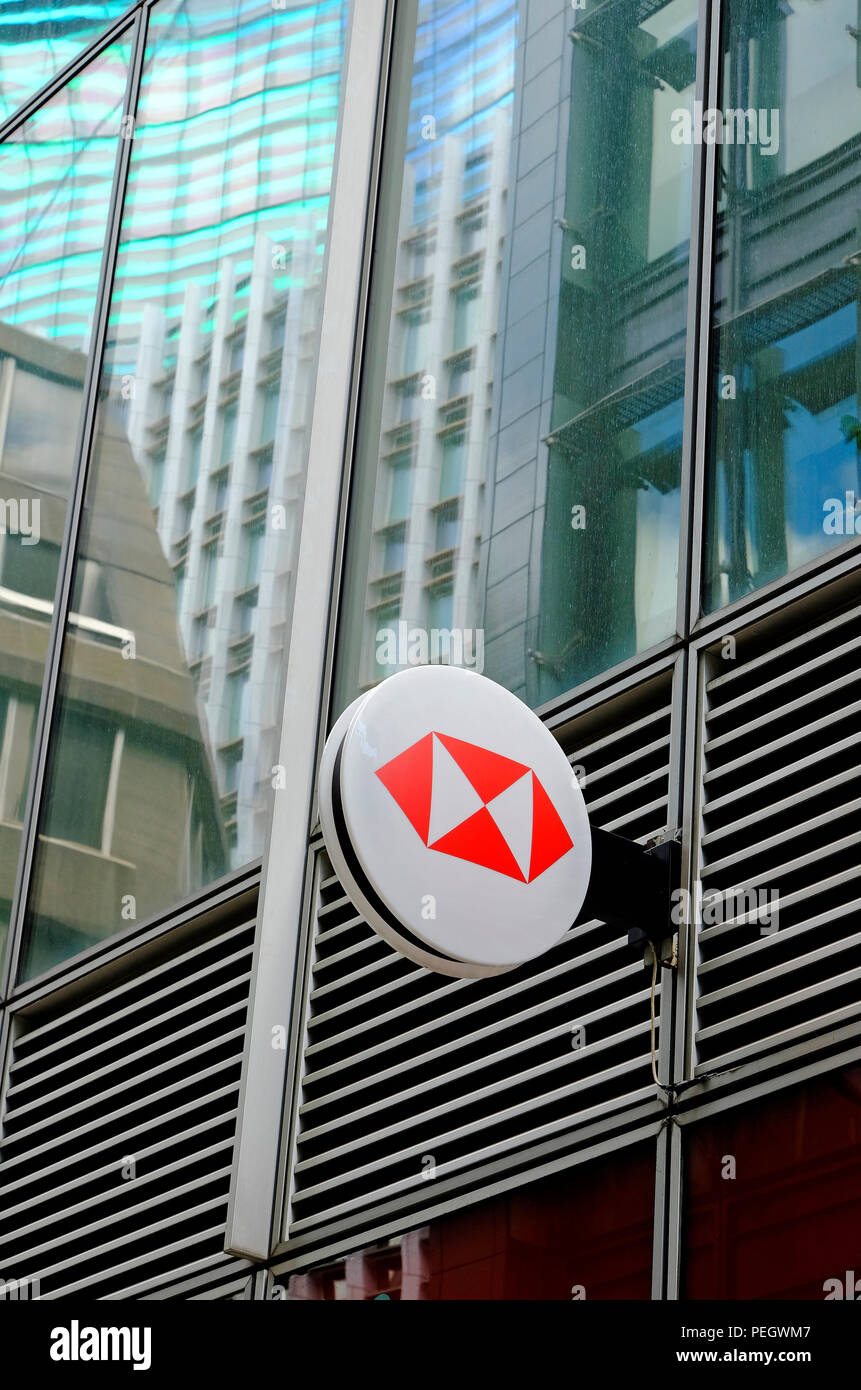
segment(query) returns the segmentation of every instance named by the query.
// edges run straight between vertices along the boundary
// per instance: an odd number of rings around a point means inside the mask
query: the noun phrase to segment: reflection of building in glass
[[[5,536],[2,584],[11,594],[29,594],[30,614],[51,615],[58,575],[69,493],[73,484],[84,394],[83,387],[109,212],[116,138],[127,77],[128,43],[112,43],[77,75],[24,119],[0,145],[0,317],[5,355],[0,392],[4,508],[39,507],[39,543],[23,546]],[[33,718],[43,680],[38,667],[49,655],[46,632],[29,629],[26,682],[34,698],[33,710],[24,715],[25,697],[6,723],[5,776],[25,798],[37,739]],[[27,814],[25,801],[18,800],[13,816],[9,806],[3,809],[7,830],[0,900],[0,937],[5,933],[16,870],[18,827]],[[15,626],[4,637],[4,655],[12,659],[17,651]]]
[[[375,500],[360,684],[364,687],[390,672],[378,659],[377,632],[396,628],[399,618],[428,631],[472,630],[479,604],[478,559],[486,505],[486,472],[501,287],[501,259],[506,230],[517,6],[509,0],[452,11],[442,33],[428,23],[417,60],[402,199],[380,453],[380,473]]]
[[[131,53],[115,43],[0,144],[0,321],[0,496],[41,504],[39,545],[0,532],[0,918],[14,895],[0,996],[0,1279],[39,1279],[44,1298],[818,1300],[857,1295],[861,1073],[861,767],[857,739],[861,669],[861,541],[823,526],[825,502],[861,492],[858,468],[858,218],[861,93],[856,0],[404,0],[353,3],[327,293],[321,273],[345,6],[307,0],[134,0],[152,19],[131,71],[143,79],[114,288],[97,284],[113,166],[94,141],[117,145],[116,103]],[[619,923],[582,915],[550,953],[493,981],[436,977],[390,949],[344,891],[315,826],[317,752],[337,706],[386,673],[374,637],[395,626],[484,628],[484,670],[536,705],[571,763],[594,825],[645,845],[682,844],[673,950],[655,976]],[[779,109],[780,150],[673,143],[674,111],[704,105]],[[18,855],[29,746],[45,660],[59,690],[43,788]],[[95,441],[86,478],[75,457],[89,319],[109,341],[83,420]],[[11,15],[80,15],[97,5],[11,0],[0,8],[0,92]],[[60,565],[72,610],[63,650],[47,645]],[[70,488],[86,507],[72,555],[59,556]],[[285,762],[286,795],[269,791],[275,762]],[[480,912],[485,878],[464,883]],[[285,665],[290,705],[276,708]]]
[[[128,8],[126,0],[42,0],[37,4],[22,3],[18,0],[0,7],[0,120],[6,120],[50,79],[95,40],[108,24],[122,15]]]
[[[141,475],[118,420],[103,432],[100,464],[111,480],[111,492],[99,495],[91,524],[99,539],[98,553],[79,555],[76,590],[86,600],[69,614],[68,657],[77,677],[75,698],[65,703],[55,746],[54,795],[42,827],[41,852],[46,870],[39,917],[39,948],[49,962],[59,942],[62,950],[90,946],[105,917],[132,920],[147,913],[145,884],[167,861],[190,892],[225,859],[213,772],[176,623],[172,576],[160,545]],[[38,543],[8,532],[0,537],[0,699],[3,715],[0,792],[0,892],[8,900],[14,881],[29,773],[29,757],[39,700],[65,515],[68,478],[56,475],[55,461],[63,456],[63,433],[76,430],[85,368],[83,354],[0,325],[0,478],[3,497],[38,503]],[[129,693],[127,672],[134,662],[135,696]],[[141,621],[128,624],[128,613],[136,611]]]
[[[369,553],[352,552],[369,579],[360,655],[352,632],[343,667],[355,666],[341,696],[389,673],[375,636],[402,621],[426,630],[484,631],[484,670],[535,705],[669,634],[674,626],[679,516],[692,153],[671,143],[672,110],[693,101],[697,33],[695,0],[639,7],[599,6],[593,14],[498,2],[420,7],[400,212],[386,382],[379,401],[380,439]],[[590,520],[584,538],[572,532],[572,513],[579,506]],[[366,466],[377,466],[367,438]]]
[[[145,72],[140,99],[147,120],[136,128],[122,249],[116,271],[114,298],[122,301],[122,315],[112,317],[112,333],[125,344],[132,361],[143,309],[155,298],[174,321],[181,315],[187,283],[194,281],[203,296],[217,294],[222,258],[233,256],[240,277],[251,272],[256,235],[262,230],[291,247],[295,237],[317,238],[310,209],[317,212],[316,230],[325,227],[337,117],[346,6],[344,0],[273,6],[270,0],[229,0],[216,8],[207,0],[160,0],[149,20],[150,44],[159,43],[159,76]],[[99,61],[88,81],[79,78],[53,102],[57,114],[21,140],[30,173],[28,185],[5,188],[0,210],[3,320],[32,332],[66,339],[77,348],[90,329],[91,305],[64,292],[81,283],[81,270],[99,264],[101,250],[87,246],[83,264],[78,229],[100,224],[105,212],[100,200],[85,201],[86,190],[112,178],[127,73],[121,64]],[[76,143],[68,126],[69,111],[87,139]],[[31,247],[21,248],[22,227],[39,234]],[[222,98],[215,107],[202,98],[207,91]],[[111,50],[129,57],[128,39]],[[75,177],[60,178],[74,164]],[[49,187],[50,208],[42,202]],[[74,224],[64,213],[75,210]]]
[[[673,0],[665,4],[601,6],[561,16],[550,26],[558,42],[548,48],[546,31],[527,32],[517,67],[520,122],[515,135],[508,296],[500,329],[503,359],[490,471],[496,477],[487,558],[487,669],[535,706],[671,634],[675,623],[692,152],[671,143],[672,110],[691,105],[696,71],[697,7],[693,0]]]
[[[738,599],[845,541],[824,529],[824,502],[859,490],[859,414],[858,289],[859,236],[857,174],[861,144],[861,93],[852,47],[857,40],[857,6],[850,0],[836,0],[826,8],[808,4],[787,9],[768,0],[729,0],[726,52],[727,102],[733,108],[763,107],[779,113],[780,148],[772,158],[730,144],[722,146],[713,335],[715,418],[710,436],[709,512],[705,543],[704,607],[707,611]]]
[[[227,844],[187,876],[166,871],[172,898],[257,857],[262,850],[277,753],[276,718],[291,617],[291,581],[304,494],[305,434],[315,362],[316,331],[347,6],[343,0],[275,7],[266,0],[221,7],[165,0],[150,15],[149,44],[159,57],[144,73],[113,297],[102,394],[111,431],[124,430],[141,479],[128,497],[148,493],[181,634],[220,797]],[[81,250],[69,232],[69,221],[103,214],[102,204],[82,210],[76,202],[81,181],[111,180],[120,116],[97,120],[106,92],[121,96],[126,74],[115,65],[81,94],[94,134],[76,154],[76,178],[50,182],[71,156],[62,107],[51,130],[40,129],[22,146],[41,200],[50,193],[49,214],[24,186],[0,217],[0,264],[5,266],[2,303],[5,321],[77,348],[88,335],[92,305],[72,290],[82,274]],[[91,469],[97,516],[113,486],[107,441],[99,440]],[[84,540],[91,567],[110,562],[115,539],[88,515]],[[99,599],[79,560],[75,600],[88,618],[98,622]],[[117,621],[142,639],[135,597],[130,591]],[[129,700],[145,698],[137,667],[127,665],[122,675]],[[114,923],[119,901],[91,909]],[[33,225],[31,242],[18,254],[22,222]],[[141,790],[142,818],[158,806],[157,778],[148,808]],[[117,497],[117,532],[128,519],[122,494]],[[82,676],[73,650],[66,661],[75,682]],[[101,250],[86,251],[96,276]],[[38,920],[52,915],[40,902]]]
[[[123,412],[133,453],[145,475],[161,544],[173,570],[179,626],[203,718],[214,747],[223,812],[235,863],[245,863],[260,851],[277,753],[275,718],[281,694],[282,668],[292,609],[292,581],[304,493],[308,394],[313,376],[321,247],[314,238],[320,214],[293,219],[295,251],[259,235],[251,274],[238,279],[234,261],[223,260],[215,298],[204,300],[197,284],[187,286],[181,317],[173,322],[161,306],[145,307],[131,376],[114,378],[114,399]],[[282,292],[276,285],[285,262],[292,288]]]
[[[400,247],[395,326],[390,345],[390,367],[381,457],[386,483],[378,489],[371,578],[368,591],[369,633],[368,657],[374,656],[376,632],[395,626],[401,614],[423,629],[462,630],[472,627],[477,603],[478,550],[484,519],[485,481],[499,298],[500,253],[503,236],[511,125],[504,110],[483,119],[481,154],[470,156],[476,138],[451,135],[442,140],[441,168],[435,179],[440,191],[438,213],[411,225]],[[405,206],[417,204],[419,192],[411,165],[405,183]],[[388,673],[369,661],[364,684]]]

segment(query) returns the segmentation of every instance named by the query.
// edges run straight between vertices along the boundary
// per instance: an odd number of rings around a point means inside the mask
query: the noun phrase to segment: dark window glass
[[[6,532],[0,538],[0,581],[4,590],[9,591],[8,602],[13,606],[15,602],[14,595],[30,597],[52,606],[57,576],[60,547],[58,543],[40,539],[36,544],[25,543],[32,538]],[[42,607],[33,611],[44,612]]]
[[[36,709],[39,703],[75,447],[79,429],[84,378],[104,243],[127,75],[129,44],[125,39],[106,52],[0,146],[0,694],[7,698],[0,768],[0,950],[5,935],[20,846],[20,831],[29,779]],[[27,49],[4,48],[10,25],[37,14],[34,6],[0,6],[0,91],[14,70],[14,51],[23,60]],[[38,14],[56,13],[60,7],[41,6]],[[73,625],[82,615],[73,609]]]
[[[440,509],[437,513],[436,522],[436,536],[435,547],[438,552],[455,547],[457,543],[459,527],[459,510],[457,504],[452,504]]]
[[[387,519],[389,523],[404,520],[409,514],[409,507],[412,479],[410,458],[401,456],[393,461],[391,467],[391,489],[389,509]]]
[[[262,402],[260,436],[260,445],[268,445],[275,439],[279,396],[279,383],[269,383],[262,393]]]
[[[245,552],[245,562],[241,588],[246,589],[259,583],[261,564],[266,534],[264,525],[256,525],[252,527],[246,527],[244,532]]]
[[[440,483],[439,492],[440,500],[448,499],[457,495],[462,491],[465,451],[465,436],[459,435],[445,441],[443,448],[442,464],[440,472]]]
[[[229,465],[233,457],[238,415],[238,402],[233,402],[224,409],[221,424],[220,461],[221,465]]]
[[[405,556],[405,531],[403,525],[389,533],[386,541],[383,568],[384,574],[390,574],[402,570]]]
[[[650,1296],[654,1194],[654,1149],[649,1147],[607,1156],[597,1162],[446,1217],[426,1227],[311,1273],[288,1278],[289,1299],[322,1300],[346,1299],[366,1301],[386,1296],[399,1301],[498,1301],[647,1300]]]
[[[165,0],[152,10],[100,391],[100,406],[77,559],[72,609],[91,621],[95,596],[83,586],[87,562],[99,565],[111,623],[67,630],[30,903],[29,973],[169,907],[260,855],[272,795],[271,744],[279,710],[290,572],[299,528],[284,525],[287,492],[303,469],[315,348],[346,20],[347,0],[288,0],[283,4]],[[87,727],[115,726],[124,746],[110,787],[112,836],[84,854],[57,844],[67,819],[62,769],[76,756],[83,713]],[[265,382],[280,390],[285,425],[273,444],[270,503],[250,546],[246,500],[257,490]],[[239,650],[235,650],[234,600],[250,583],[262,585],[267,601]],[[273,356],[271,325],[284,316],[286,350]],[[101,785],[91,788],[95,821],[108,793]]]
[[[711,431],[703,599],[706,611],[727,604],[861,534],[861,426],[859,422],[857,309],[859,274],[858,184],[861,150],[861,89],[857,0],[786,5],[778,0],[728,0],[724,7],[723,111],[714,127],[720,135],[720,190],[712,361],[713,422]]]
[[[694,0],[576,6],[525,0],[417,0],[418,29],[399,33],[395,73],[404,85],[393,99],[381,203],[390,220],[379,237],[371,338],[362,390],[336,689],[339,708],[378,678],[378,580],[384,528],[396,519],[410,521],[400,617],[412,629],[428,628],[440,606],[433,550],[443,539],[432,511],[443,499],[460,497],[458,553],[449,593],[452,624],[459,630],[484,630],[485,671],[536,706],[675,633],[693,145],[673,140],[678,115],[693,111],[698,5]],[[409,481],[392,510],[391,459],[410,428]],[[417,382],[406,396],[403,375]]]
[[[69,716],[56,760],[54,782],[56,805],[51,827],[53,837],[73,845],[101,849],[110,837],[110,825],[105,823],[110,809],[108,792],[117,736],[117,729],[99,719],[76,713]],[[56,884],[56,890],[61,891],[62,884]]]
[[[860,1298],[861,1283],[861,1067],[830,1074],[781,1095],[768,1097],[686,1129],[686,1184],[684,1297],[691,1299],[786,1300]],[[847,1293],[848,1271],[852,1271],[851,1292]]]

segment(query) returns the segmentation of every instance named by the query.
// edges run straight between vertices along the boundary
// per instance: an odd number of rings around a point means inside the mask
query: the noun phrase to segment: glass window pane
[[[442,447],[439,496],[441,501],[459,495],[462,489],[464,460],[465,456],[465,436],[458,435],[445,440]]]
[[[696,63],[697,0],[576,7],[516,0],[418,0],[418,28],[397,40],[404,50],[394,66],[409,85],[392,103],[402,129],[388,131],[383,207],[391,216],[376,259],[375,308],[362,395],[337,680],[338,707],[379,678],[380,605],[398,599],[398,620],[427,630],[441,611],[439,549],[457,546],[443,598],[466,653],[477,650],[483,629],[484,672],[537,706],[675,632],[685,349],[693,146],[673,140],[679,114],[692,112]],[[408,521],[410,541],[399,591],[382,582],[388,528],[394,519]],[[434,508],[459,498],[456,524],[441,523]],[[399,378],[413,372],[418,382],[407,413]],[[391,473],[406,458],[410,477],[394,486]]]
[[[713,418],[710,432],[703,603],[707,612],[733,601],[861,534],[861,430],[858,399],[859,362],[857,325],[859,232],[857,187],[861,139],[861,76],[857,0],[785,5],[773,0],[730,0],[724,7],[724,113],[716,128],[720,135],[721,197],[718,228],[713,343]]]
[[[260,856],[273,793],[273,763],[299,521],[296,511],[307,430],[346,16],[347,0],[289,0],[284,8],[238,0],[214,8],[203,0],[157,6],[152,16],[101,387],[101,406],[79,547],[73,607],[90,618],[92,600],[82,587],[83,561],[101,565],[110,618],[94,628],[67,632],[30,906],[29,975],[171,905]],[[111,829],[96,848],[61,825],[62,771],[86,711],[86,734],[100,748],[114,736],[116,752],[110,782],[92,793]],[[273,440],[269,485],[259,455],[267,390],[277,378],[284,424]],[[284,314],[286,348],[272,361],[272,321]]]
[[[404,1301],[515,1301],[646,1300],[650,1299],[655,1166],[653,1145],[637,1145],[483,1203],[444,1216],[419,1229],[325,1267],[285,1278],[288,1299],[319,1300],[347,1299],[365,1301],[384,1297]]]
[[[685,1128],[686,1203],[683,1298],[691,1300],[794,1300],[857,1299],[854,1270],[859,1274],[858,1234],[861,1223],[861,1155],[858,1142],[861,1068],[826,1074],[807,1085],[757,1101]]]
[[[77,436],[93,314],[103,252],[130,48],[125,40],[114,46],[0,146],[0,865],[0,954],[7,928],[30,772],[35,717],[39,702]]]
[[[130,0],[4,0],[0,8],[0,122],[11,115],[86,47],[115,19],[129,9]]]

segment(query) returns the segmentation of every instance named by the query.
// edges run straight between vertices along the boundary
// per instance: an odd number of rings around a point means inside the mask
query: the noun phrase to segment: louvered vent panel
[[[417,967],[386,946],[355,913],[321,851],[307,1029],[291,1202],[291,1237],[308,1239],[317,1230],[337,1231],[350,1215],[405,1196],[409,1209],[431,1199],[433,1185],[422,1180],[432,1158],[436,1176],[468,1188],[488,1160],[523,1153],[563,1131],[654,1097],[649,1060],[649,989],[641,958],[615,930],[595,921],[582,922],[542,959],[493,980],[451,980]],[[595,823],[642,841],[666,828],[670,739],[670,675],[581,722],[564,744],[574,767],[586,767],[586,799]],[[586,1047],[572,1048],[572,1027],[585,1026]]]
[[[700,1071],[732,1065],[839,1025],[861,1014],[861,705],[861,607],[855,606],[825,621],[766,644],[761,638],[739,647],[736,660],[723,660],[720,649],[706,653],[705,721],[702,751],[700,874],[704,893],[721,892],[721,911],[705,910],[699,933],[696,1068]],[[777,918],[770,921],[772,893],[779,894]]]
[[[174,951],[173,955],[70,1008],[29,1027],[24,1018],[13,1048],[0,1147],[0,1272],[6,1277],[39,1277],[41,1298],[58,1298],[83,1291],[93,1298],[142,1297],[182,1275],[238,1264],[222,1253],[253,945],[254,924],[243,924]]]

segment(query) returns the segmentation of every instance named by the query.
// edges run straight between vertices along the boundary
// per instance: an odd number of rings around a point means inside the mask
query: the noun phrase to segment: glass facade
[[[301,527],[306,447],[348,3],[343,0],[306,4],[235,0],[223,6],[162,0],[150,11],[136,119],[121,120],[130,45],[110,48],[0,148],[0,183],[15,194],[0,214],[7,249],[0,287],[6,413],[3,469],[47,494],[44,536],[32,550],[4,535],[2,586],[11,634],[26,631],[32,650],[29,700],[19,688],[4,701],[6,737],[15,750],[4,785],[4,898],[9,911],[27,790],[25,735],[31,739],[54,593],[85,366],[119,141],[132,140],[98,401],[31,880],[23,973],[29,977],[134,922],[151,917],[260,856],[275,784],[283,661],[289,641],[293,570]],[[24,654],[10,634],[10,657]]]
[[[81,416],[87,356],[90,346],[130,50],[127,38],[109,48],[0,145],[0,507],[0,730],[0,949],[9,923],[31,767],[36,718],[48,649],[48,637]],[[78,632],[86,625],[86,615],[76,610],[69,619]]]
[[[399,220],[388,231],[387,262],[378,259],[374,362],[365,370],[336,707],[396,668],[388,655],[396,646],[405,665],[410,634],[442,623],[441,660],[465,658],[537,707],[689,628],[677,628],[682,495],[697,446],[683,459],[685,401],[697,393],[687,343],[693,176],[710,146],[717,147],[713,326],[707,399],[700,403],[707,465],[704,516],[695,518],[694,548],[702,547],[702,613],[735,601],[861,533],[857,372],[857,198],[861,94],[855,0],[785,6],[776,0],[730,0],[722,7],[720,107],[696,98],[698,36],[696,0],[564,6],[530,0],[434,5],[427,1],[403,30],[402,78],[411,78],[389,123],[386,209]],[[437,524],[457,506],[458,531]]]
[[[861,429],[858,402],[858,174],[861,145],[861,95],[856,0],[784,5],[777,0],[731,0],[723,6],[723,114],[713,128],[721,137],[714,303],[713,379],[703,597],[707,611],[732,602],[861,533]]]
[[[0,1163],[0,1280],[44,1275],[46,1295],[392,1300],[858,1299],[861,763],[853,755],[861,664],[861,494],[857,316],[861,163],[861,11],[856,0],[724,0],[704,33],[696,0],[396,0],[369,23],[370,0],[146,0],[131,3],[0,4],[0,962]],[[541,711],[570,760],[596,824],[642,843],[681,839],[687,879],[727,897],[725,920],[683,921],[656,1000],[638,948],[614,921],[577,921],[557,951],[494,982],[436,978],[388,949],[347,897],[314,828],[314,749],[328,715],[402,666],[428,658],[480,669]],[[329,214],[346,71],[351,106],[369,118],[360,168],[341,166],[328,298]],[[266,850],[277,790],[294,820]],[[756,931],[747,892],[770,904]]]
[[[129,7],[128,0],[5,0],[0,11],[0,122],[6,121],[45,84],[82,53],[112,21],[120,18]]]
[[[858,60],[848,3],[787,9],[768,0],[730,0],[722,9],[722,110],[702,112],[703,57],[696,0],[571,5],[543,0],[416,0],[398,7],[368,339],[361,385],[335,677],[335,708],[421,654],[478,668],[539,708],[654,646],[686,639],[680,598],[701,545],[704,612],[726,604],[854,536],[857,467],[854,184],[859,136]],[[0,150],[3,346],[3,470],[19,480],[17,505],[43,503],[42,539],[2,536],[0,590],[8,598],[10,662],[27,632],[27,661],[3,694],[2,921],[10,918],[70,481],[80,462],[87,477],[32,866],[27,872],[27,976],[201,890],[261,856],[272,802],[284,657],[289,643],[348,0],[277,4],[233,0],[224,8],[162,0],[151,7],[134,123],[121,121],[132,31],[101,52],[5,139]],[[688,333],[691,282],[711,269],[691,261],[694,189],[713,141],[718,165],[704,508],[688,555],[678,539],[693,468],[684,426],[695,384]],[[31,96],[118,14],[112,5],[17,6],[2,17],[0,56],[8,110]],[[87,459],[76,460],[77,429],[119,148],[131,144],[101,370],[95,438]],[[70,775],[89,737],[95,753],[87,776]]]
[[[538,1182],[494,1200],[445,1217],[431,1225],[308,1274],[295,1275],[286,1282],[287,1300],[522,1301],[647,1300],[650,1296],[653,1194],[655,1173],[654,1152],[651,1146],[613,1154],[556,1178]]]
[[[755,1117],[749,1107],[716,1117],[693,1128],[686,1153],[685,1298],[695,1300],[813,1300],[854,1298],[855,1274],[847,1291],[848,1272],[858,1269],[858,1242],[861,1219],[859,1140],[861,1133],[861,1070],[856,1066],[779,1097],[766,1097],[757,1104]]]
[[[394,668],[384,655],[391,628],[449,632],[470,660],[535,706],[675,633],[693,148],[673,141],[674,113],[693,111],[697,50],[697,4],[689,0],[646,6],[545,7],[506,0],[435,4],[418,3],[404,157],[392,132],[385,207],[401,210],[386,275],[391,307],[373,325],[379,352],[366,375],[338,704]]]

